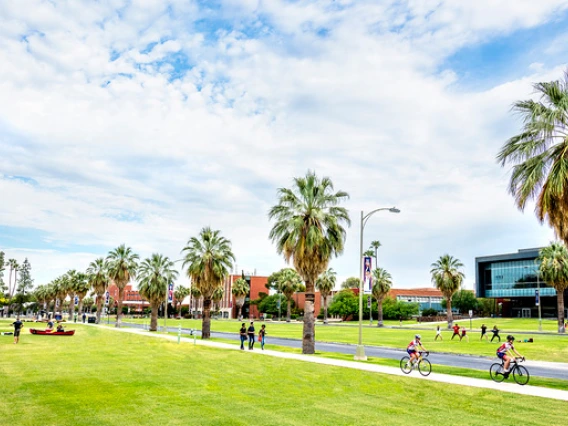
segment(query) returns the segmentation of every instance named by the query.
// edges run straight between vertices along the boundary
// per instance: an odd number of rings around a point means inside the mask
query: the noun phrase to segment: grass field
[[[363,328],[363,343],[367,345],[404,348],[417,332],[422,335],[424,346],[431,351],[468,354],[493,357],[498,346],[497,340],[491,343],[485,340],[480,341],[479,328],[484,320],[472,320],[473,332],[469,332],[469,321],[459,322],[468,328],[469,342],[464,340],[460,342],[457,337],[451,341],[452,331],[443,331],[443,341],[434,341],[435,333],[435,325],[429,324],[406,323],[402,328],[387,328],[369,327],[367,322]],[[568,362],[568,335],[559,335],[555,333],[535,334],[517,334],[516,349],[529,359],[556,362]],[[316,327],[316,340],[321,341],[356,344],[358,340],[358,328],[356,322],[339,325],[331,325],[325,326],[319,323]],[[490,329],[495,324],[504,331],[500,333],[503,342],[509,333],[513,333],[538,327],[537,320],[523,319],[499,319],[491,323],[484,321]],[[267,341],[271,336],[301,339],[303,323],[297,322],[287,323],[283,322],[267,322]],[[211,325],[212,331],[237,333],[240,326],[240,322],[227,320],[212,320]],[[201,329],[201,320],[175,320],[171,319],[167,321],[168,327],[175,327],[181,323],[183,328]],[[534,338],[534,343],[524,343],[520,341],[530,337]],[[141,323],[145,320],[127,320]],[[490,340],[493,334],[487,333]],[[158,325],[163,326],[163,319]]]
[[[486,425],[498,422],[503,425],[556,425],[565,423],[565,402],[502,393],[483,389],[456,387],[341,368],[261,356],[257,353],[223,350],[188,344],[180,344],[94,327],[76,325],[77,333],[72,337],[31,336],[26,329],[19,345],[12,345],[12,336],[0,336],[0,418],[5,425],[182,425],[373,425],[382,424],[403,425],[420,419],[420,424],[445,424],[451,419],[459,419],[460,425]]]

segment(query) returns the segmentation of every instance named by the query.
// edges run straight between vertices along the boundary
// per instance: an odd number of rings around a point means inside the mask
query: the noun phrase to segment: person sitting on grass
[[[57,329],[56,331],[59,332],[64,332],[64,328],[62,324],[58,324]]]
[[[422,346],[421,341],[421,337],[419,334],[415,334],[415,339],[411,341],[407,347],[407,353],[409,354],[410,358],[409,363],[408,361],[407,366],[412,366],[418,361],[419,357],[418,350],[417,352],[417,347],[419,347],[424,351],[426,352],[426,349]]]
[[[497,356],[502,360],[504,360],[504,368],[502,372],[506,379],[509,375],[510,371],[510,364],[513,357],[509,354],[512,352],[524,360],[525,358],[518,352],[514,349],[513,343],[515,339],[513,335],[507,335],[507,342],[503,343],[497,350]]]
[[[47,324],[47,326],[46,331],[49,332],[53,331],[54,325],[53,321],[50,319]]]

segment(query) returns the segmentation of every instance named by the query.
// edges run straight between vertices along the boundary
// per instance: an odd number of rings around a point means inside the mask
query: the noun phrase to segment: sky
[[[368,220],[364,233],[364,247],[379,239],[378,264],[392,274],[394,288],[430,287],[430,265],[446,253],[463,261],[466,288],[473,289],[475,257],[547,245],[555,236],[548,226],[537,221],[532,203],[521,213],[507,190],[509,171],[494,160],[502,144],[521,129],[521,121],[510,111],[513,101],[534,97],[532,82],[559,80],[568,66],[568,2],[564,0],[452,0],[219,0],[215,1],[115,0],[88,1],[0,1],[0,250],[21,263],[28,257],[35,285],[45,284],[70,269],[85,270],[91,261],[124,243],[144,258],[159,252],[177,261],[188,239],[209,225],[231,241],[236,258],[235,270],[267,275],[287,265],[268,237],[271,226],[267,213],[277,200],[277,188],[291,187],[293,178],[309,171],[331,178],[336,189],[350,193],[346,206],[352,218],[343,254],[329,262],[341,281],[359,274],[360,215],[378,208],[398,207],[400,214],[380,210]],[[177,282],[188,285],[184,274]]]

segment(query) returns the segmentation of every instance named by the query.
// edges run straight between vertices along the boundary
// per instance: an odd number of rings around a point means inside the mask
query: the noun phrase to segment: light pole
[[[537,300],[538,315],[539,323],[538,328],[539,332],[542,332],[542,322],[541,309],[542,297],[540,291],[540,274],[539,267],[537,264],[536,268],[537,288],[536,292],[537,296],[537,297],[534,298]],[[535,258],[535,266],[537,261]],[[528,265],[524,267],[528,269]]]
[[[362,328],[363,306],[363,280],[364,276],[363,253],[363,240],[364,228],[367,221],[373,214],[379,211],[387,210],[392,213],[400,213],[400,210],[395,207],[389,208],[381,208],[373,210],[365,215],[363,211],[361,211],[360,231],[360,243],[359,264],[360,272],[359,295],[359,329],[358,344],[356,348],[355,360],[366,360],[365,350],[362,341]]]

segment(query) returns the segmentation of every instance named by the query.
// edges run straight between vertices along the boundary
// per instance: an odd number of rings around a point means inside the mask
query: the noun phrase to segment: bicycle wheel
[[[430,361],[426,359],[422,359],[419,363],[418,365],[418,369],[421,375],[426,376],[430,374],[432,369]]]
[[[492,364],[489,371],[490,373],[491,379],[496,382],[501,382],[504,380],[504,376],[501,372],[502,365],[499,363],[496,363]]]
[[[513,369],[513,375],[515,382],[519,384],[519,385],[523,385],[527,384],[530,378],[529,372],[528,371],[525,367],[518,365]]]
[[[409,364],[410,363],[410,359],[409,356],[404,356],[400,361],[400,367],[403,373],[408,374],[411,372],[412,368]]]

